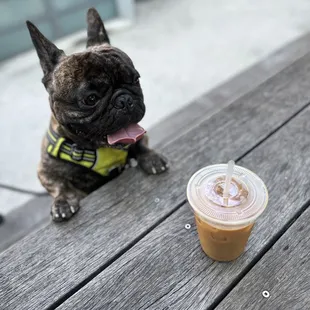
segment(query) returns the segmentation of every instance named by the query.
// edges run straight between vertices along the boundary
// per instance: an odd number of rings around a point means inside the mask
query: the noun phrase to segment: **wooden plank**
[[[150,138],[151,146],[164,145],[180,136],[188,131],[203,119],[209,118],[239,98],[252,90],[268,79],[276,74],[310,51],[310,34],[306,34],[275,51],[257,63],[225,81],[218,86],[212,89],[183,108],[170,115],[148,131]]]
[[[232,263],[222,263],[214,262],[202,253],[200,247],[192,213],[187,204],[177,211],[121,257],[60,306],[59,310],[100,309],[157,309],[213,309],[213,304],[249,267],[254,260],[259,258],[271,245],[284,228],[296,215],[304,210],[304,203],[310,199],[309,186],[310,154],[310,129],[308,125],[310,116],[310,107],[243,159],[239,164],[257,171],[264,180],[269,189],[270,197],[269,207],[257,222],[244,255]],[[274,256],[279,255],[279,260],[286,260],[285,253],[271,250]],[[295,268],[290,272],[295,272],[297,277],[302,270]],[[187,222],[193,226],[189,231],[184,228]],[[226,309],[236,309],[230,301]],[[241,300],[240,294],[235,294],[234,301]],[[254,301],[248,294],[250,305]],[[255,309],[251,307],[240,307],[240,309]],[[289,306],[278,309],[291,309]],[[268,273],[263,273],[266,277],[267,283]],[[272,307],[264,309],[277,309]]]
[[[303,36],[293,41],[281,48],[277,50],[268,56],[244,71],[240,73],[232,79],[230,79],[212,90],[207,95],[211,102],[223,104],[226,102],[231,102],[252,90],[266,80],[279,72],[295,61],[309,52],[310,46],[310,34],[308,33]]]
[[[84,200],[79,214],[69,222],[57,225],[53,223],[35,233],[30,235],[11,247],[0,256],[0,278],[6,285],[5,289],[0,291],[0,307],[5,304],[5,309],[42,309],[48,306],[55,306],[72,294],[110,264],[152,229],[184,203],[186,184],[190,175],[202,166],[218,162],[225,162],[232,158],[237,159],[256,145],[258,141],[263,140],[295,114],[306,106],[310,99],[310,89],[308,83],[310,79],[310,54],[307,55],[255,90],[201,124],[164,148],[164,153],[170,160],[171,168],[169,173],[158,176],[145,176],[138,170],[130,170],[92,194]]]
[[[169,143],[174,140],[188,131],[203,119],[210,116],[211,117],[215,112],[220,110],[223,106],[218,104],[218,107],[211,101],[206,97],[204,101],[205,104],[200,104],[197,100],[185,107],[181,109],[170,115],[147,132],[150,138],[150,146],[155,147],[165,145]]]
[[[310,260],[309,256],[310,240],[310,207],[304,213],[280,239],[275,245],[238,284],[216,309],[219,310],[230,310],[233,304],[235,310],[242,309],[260,310],[269,309],[278,310],[287,309],[294,310],[309,309],[310,301]],[[271,297],[267,298],[262,295],[264,291],[268,291]]]

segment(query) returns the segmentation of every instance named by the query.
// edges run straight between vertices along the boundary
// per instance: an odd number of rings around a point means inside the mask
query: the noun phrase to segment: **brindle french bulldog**
[[[68,56],[45,37],[31,22],[27,21],[27,25],[32,41],[37,52],[44,75],[42,81],[49,95],[49,102],[52,113],[49,130],[43,140],[41,149],[42,155],[38,170],[38,176],[42,184],[54,199],[51,209],[51,213],[53,221],[62,221],[70,219],[79,209],[81,199],[91,192],[121,173],[131,158],[136,159],[140,167],[148,174],[158,174],[167,170],[167,164],[164,158],[148,148],[144,129],[138,125],[145,113],[144,99],[139,81],[140,77],[131,60],[124,52],[110,45],[109,39],[103,23],[98,13],[94,8],[89,8],[87,15],[88,30],[87,47],[86,51]]]

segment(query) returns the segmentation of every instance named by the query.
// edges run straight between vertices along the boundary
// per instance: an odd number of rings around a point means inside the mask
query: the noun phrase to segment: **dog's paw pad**
[[[69,204],[66,200],[56,199],[54,202],[54,203],[51,210],[52,219],[57,222],[69,220],[78,210],[79,208],[79,206],[73,206]]]
[[[156,174],[160,174],[164,172],[168,169],[167,161],[160,155],[154,152],[150,152],[143,155],[142,155],[138,158],[138,162],[140,166],[146,173],[156,175]]]

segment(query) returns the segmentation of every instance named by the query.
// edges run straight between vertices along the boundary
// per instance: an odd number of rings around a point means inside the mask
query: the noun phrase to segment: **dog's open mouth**
[[[127,127],[119,130],[116,132],[112,134],[107,135],[107,140],[110,145],[121,144],[132,144],[136,142],[141,139],[146,132],[142,127],[137,124],[132,124]]]

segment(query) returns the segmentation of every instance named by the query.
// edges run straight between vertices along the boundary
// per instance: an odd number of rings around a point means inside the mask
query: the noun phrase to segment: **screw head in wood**
[[[129,162],[130,167],[134,168],[135,167],[139,164],[138,163],[134,158],[131,158]]]
[[[262,292],[263,297],[268,298],[270,297],[270,293],[269,292],[265,290],[265,291]]]

